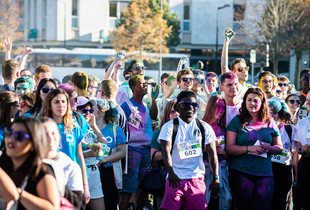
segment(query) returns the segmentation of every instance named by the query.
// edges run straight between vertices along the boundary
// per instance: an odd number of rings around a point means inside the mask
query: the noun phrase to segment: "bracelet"
[[[20,189],[19,196],[18,200],[20,200],[23,192],[23,189]]]
[[[246,153],[248,153],[248,146],[246,146]]]

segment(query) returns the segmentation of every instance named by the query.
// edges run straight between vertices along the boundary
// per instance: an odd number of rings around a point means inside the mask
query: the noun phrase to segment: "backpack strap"
[[[292,129],[291,125],[284,125],[286,131],[290,139],[291,144],[292,142],[292,138],[291,140],[292,136]]]
[[[205,141],[205,130],[200,120],[196,118],[195,121],[196,119],[196,123],[202,135],[202,152],[204,147]]]
[[[177,133],[179,125],[179,121],[178,118],[174,118],[176,119],[173,119],[173,131],[172,138],[171,151],[171,155],[172,153],[173,146],[175,142],[175,140]]]

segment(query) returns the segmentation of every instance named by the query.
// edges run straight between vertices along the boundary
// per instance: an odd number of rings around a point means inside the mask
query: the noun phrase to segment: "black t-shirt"
[[[36,187],[38,183],[45,175],[49,174],[55,177],[54,173],[50,165],[45,165],[45,171],[42,167],[38,175],[35,179],[33,179],[29,177],[27,184],[27,185],[24,190],[33,195],[38,196],[38,194],[36,188]],[[22,210],[27,209],[20,203],[19,203],[17,208],[18,210]]]

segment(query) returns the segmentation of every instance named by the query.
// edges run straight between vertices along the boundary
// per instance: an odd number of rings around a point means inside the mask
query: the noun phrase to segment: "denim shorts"
[[[139,180],[141,177],[141,172],[143,168],[145,168],[149,167],[151,161],[150,160],[150,150],[147,148],[142,148],[144,149],[139,148],[135,149],[134,147],[129,147],[128,150],[128,170],[127,174],[123,174],[123,188],[119,191],[122,192],[133,193],[137,193]]]

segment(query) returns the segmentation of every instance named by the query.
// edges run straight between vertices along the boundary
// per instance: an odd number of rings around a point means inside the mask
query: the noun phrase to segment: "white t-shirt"
[[[61,196],[65,195],[64,194],[65,188],[66,185],[70,190],[75,191],[79,191],[83,192],[84,190],[83,185],[82,172],[80,166],[64,153],[62,152],[58,152],[56,158],[54,159],[44,159],[43,162],[48,164],[53,168],[56,179]]]
[[[84,137],[84,141],[88,144],[92,144],[97,143],[97,137],[95,133],[91,127],[86,133]],[[84,159],[86,160],[85,161],[86,165],[95,165],[99,163],[99,160],[96,159],[96,157],[88,157]],[[91,149],[86,149],[88,150],[83,150],[83,154],[84,153],[91,151]]]
[[[302,146],[306,144],[310,145],[310,130],[309,132],[310,124],[310,117],[309,117],[299,120],[295,127],[296,129],[296,133],[294,133],[294,135],[293,140],[296,141],[300,142]]]
[[[292,150],[296,149],[295,148],[291,142],[291,141],[287,132],[284,125],[280,129],[280,134],[281,140],[283,147],[282,153],[275,156],[278,157],[282,156],[284,157],[280,159],[283,160],[285,160],[285,162],[282,161],[282,162],[278,160],[278,161],[272,156],[271,160],[272,162],[276,162],[287,165],[292,165],[293,163],[292,154]],[[292,140],[293,138],[294,127],[292,126],[290,126],[292,127]]]
[[[242,101],[240,100],[237,105],[233,106],[228,106],[227,104],[226,109],[226,128],[230,122],[233,118],[239,114],[240,114],[239,111],[239,110],[241,107]]]
[[[176,175],[181,179],[189,179],[193,178],[204,177],[205,171],[205,167],[204,165],[202,151],[200,156],[185,159],[181,159],[178,149],[178,143],[191,142],[198,139],[200,143],[200,149],[201,145],[202,136],[200,132],[199,128],[196,123],[196,120],[193,119],[191,123],[187,124],[178,116],[179,122],[178,131],[176,136],[174,145],[172,147],[172,167]],[[162,126],[158,139],[158,143],[160,140],[167,141],[172,141],[173,127],[173,119]],[[214,132],[211,126],[205,122],[201,121],[202,124],[205,130],[205,145],[209,144],[214,141],[216,141],[216,137]]]

